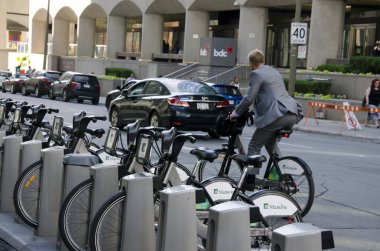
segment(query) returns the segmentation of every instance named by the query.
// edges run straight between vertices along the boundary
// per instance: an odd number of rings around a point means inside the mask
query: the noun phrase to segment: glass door
[[[373,48],[375,44],[376,26],[376,24],[362,24],[358,25],[352,25],[351,28],[350,36],[349,49],[349,55],[354,56],[370,56]]]
[[[289,67],[289,61],[290,43],[289,39],[290,33],[289,28],[268,28],[267,41],[267,63],[276,67]]]

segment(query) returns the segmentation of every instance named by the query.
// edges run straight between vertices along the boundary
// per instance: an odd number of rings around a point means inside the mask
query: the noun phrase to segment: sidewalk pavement
[[[360,130],[351,130],[347,129],[344,123],[342,127],[342,121],[323,120],[319,119],[317,125],[315,118],[308,118],[305,125],[305,118],[298,123],[298,124],[294,126],[293,130],[296,131],[315,133],[323,134],[328,135],[335,135],[340,136],[347,137],[358,140],[363,140],[380,144],[380,128],[376,128],[373,122],[369,127],[365,127],[362,123]]]

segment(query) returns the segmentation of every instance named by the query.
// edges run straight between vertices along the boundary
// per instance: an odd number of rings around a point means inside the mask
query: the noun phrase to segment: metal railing
[[[178,78],[184,75],[197,69],[198,69],[199,63],[194,63],[190,65],[173,72],[164,76],[166,78],[170,78],[168,77],[174,78]]]
[[[204,80],[206,82],[225,82],[226,78],[228,80],[232,80],[234,76],[239,76],[240,79],[246,79],[250,70],[248,69],[247,65],[240,65],[231,69],[216,75],[211,77]]]

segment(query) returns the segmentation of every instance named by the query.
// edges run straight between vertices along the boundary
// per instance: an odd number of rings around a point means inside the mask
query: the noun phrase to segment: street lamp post
[[[289,84],[288,91],[291,96],[294,96],[295,86],[296,77],[297,61],[298,48],[298,44],[293,44],[291,50],[290,67]],[[300,22],[301,18],[301,4],[302,4],[301,0],[297,0],[296,2],[295,21],[293,22]]]
[[[47,70],[47,63],[48,45],[48,40],[49,26],[50,8],[50,0],[48,0],[48,5],[47,9],[46,22],[45,36],[44,51],[44,55],[43,66],[44,70]]]

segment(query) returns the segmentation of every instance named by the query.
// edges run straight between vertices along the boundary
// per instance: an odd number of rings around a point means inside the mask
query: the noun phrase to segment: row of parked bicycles
[[[126,175],[143,172],[152,173],[158,177],[158,186],[154,189],[155,228],[158,229],[159,223],[160,191],[165,188],[184,184],[193,186],[204,192],[203,199],[196,203],[198,250],[206,250],[207,243],[208,215],[209,208],[217,204],[228,201],[242,201],[250,205],[257,205],[260,210],[260,217],[251,223],[251,249],[269,247],[273,230],[284,225],[302,221],[312,206],[314,198],[314,184],[311,170],[302,159],[292,156],[280,157],[273,153],[269,156],[269,160],[263,155],[248,156],[237,153],[234,143],[242,133],[245,123],[231,122],[227,143],[218,149],[209,149],[202,147],[192,148],[190,154],[198,159],[192,167],[182,164],[180,155],[185,144],[208,139],[208,135],[178,131],[174,128],[141,127],[138,121],[127,125],[122,133],[118,128],[110,127],[107,133],[102,129],[89,129],[89,123],[107,119],[102,116],[89,116],[84,112],[73,114],[72,127],[63,126],[63,118],[55,115],[52,123],[44,122],[45,114],[60,113],[57,109],[47,108],[43,105],[36,106],[3,98],[0,102],[0,124],[2,130],[6,130],[7,134],[22,134],[24,141],[41,139],[43,148],[62,145],[65,154],[76,153],[87,153],[97,157],[99,163],[110,157],[117,161],[118,167],[119,192],[107,199],[97,211],[90,214],[92,208],[90,197],[92,196],[95,179],[91,177],[77,185],[62,201],[59,216],[59,234],[62,240],[70,250],[121,250],[122,242],[124,208],[127,196],[120,181]],[[40,179],[44,161],[40,160],[27,168],[21,173],[15,185],[13,197],[16,212],[24,222],[34,228],[38,227],[38,215]],[[256,176],[255,191],[246,191],[244,185],[248,174],[258,174],[261,168],[266,168],[263,178]],[[101,138],[106,133],[105,145],[99,146],[92,142],[95,137]],[[288,130],[280,130],[278,134],[278,142],[292,133]],[[267,161],[266,167],[262,165]]]

